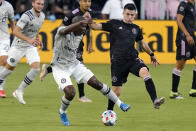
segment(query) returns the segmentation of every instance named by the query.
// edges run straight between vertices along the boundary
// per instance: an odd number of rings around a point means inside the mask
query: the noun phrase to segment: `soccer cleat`
[[[124,112],[128,111],[131,107],[131,106],[124,103],[121,103],[120,105],[120,109],[124,111]]]
[[[189,93],[189,96],[194,97],[196,97],[196,89],[191,89]]]
[[[6,95],[3,90],[0,90],[0,97],[2,98],[6,98]]]
[[[47,74],[47,69],[48,65],[47,64],[43,64],[42,66],[42,70],[40,74],[40,79],[42,82],[44,78]]]
[[[13,96],[22,104],[26,104],[26,103],[23,98],[23,93],[16,90],[13,92]]]
[[[165,98],[163,97],[155,99],[154,103],[154,107],[155,109],[159,109],[161,105],[165,102]]]
[[[85,96],[83,96],[79,98],[78,101],[83,102],[92,102],[92,100],[91,100]]]
[[[70,123],[68,117],[66,113],[62,113],[62,115],[59,110],[59,116],[60,114],[61,122],[64,124],[62,125],[69,126],[70,126]]]
[[[172,99],[184,99],[184,98],[181,94],[177,92],[173,92],[171,91],[169,98]]]

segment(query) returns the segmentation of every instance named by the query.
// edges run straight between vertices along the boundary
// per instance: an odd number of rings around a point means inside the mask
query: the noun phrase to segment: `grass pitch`
[[[146,131],[196,131],[196,98],[192,98],[187,95],[191,87],[192,81],[192,75],[193,65],[187,65],[183,71],[179,87],[179,90],[185,98],[184,100],[171,100],[168,98],[171,88],[171,75],[174,65],[161,65],[155,68],[149,65],[151,74],[157,89],[158,96],[166,96],[166,102],[159,110],[155,110],[153,107],[150,99],[145,88],[143,80],[130,74],[127,82],[123,87],[121,98],[121,100],[131,105],[133,107],[127,112],[122,112],[118,107],[114,107],[117,114],[118,120],[116,125],[112,127],[107,127],[102,124],[101,119],[101,115],[106,109],[107,103],[107,99],[99,92],[86,85],[85,90],[86,96],[94,101],[91,103],[82,103],[78,102],[78,91],[68,110],[69,119],[71,123],[71,127],[66,127],[62,125],[58,114],[58,110],[61,102],[61,97],[63,94],[59,91],[51,73],[46,77],[43,82],[39,81],[38,75],[35,80],[25,91],[24,98],[27,103],[26,105],[21,105],[16,99],[12,97],[12,93],[20,84],[29,68],[27,64],[19,64],[13,74],[8,77],[5,87],[5,91],[8,97],[5,99],[0,99],[0,131],[74,131]],[[93,72],[99,80],[111,86],[110,71],[110,65],[94,64],[90,64],[86,66],[93,71]]]

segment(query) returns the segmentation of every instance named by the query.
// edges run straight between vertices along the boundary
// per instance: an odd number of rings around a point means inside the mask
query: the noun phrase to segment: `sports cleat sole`
[[[159,109],[162,104],[164,104],[165,100],[165,99],[166,98],[162,97],[158,99],[157,102],[154,103],[154,107],[155,109]]]
[[[188,95],[191,97],[196,97],[196,93],[192,93]]]

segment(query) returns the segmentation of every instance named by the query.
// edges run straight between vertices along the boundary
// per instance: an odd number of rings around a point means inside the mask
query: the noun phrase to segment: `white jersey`
[[[44,13],[42,12],[40,12],[40,16],[38,17],[35,12],[33,8],[32,9],[27,11],[24,13],[23,14],[19,20],[16,25],[21,28],[21,32],[26,36],[30,38],[36,38],[36,36],[38,33],[44,21],[45,17]],[[22,40],[16,37],[15,36],[12,46],[23,47],[31,47],[34,46],[30,44],[25,41]]]
[[[1,5],[0,6],[0,40],[6,40],[10,38],[10,35],[8,29],[8,25],[7,21],[8,19],[12,21],[14,21],[14,11],[12,5],[8,2],[3,0]]]
[[[83,35],[77,36],[72,32],[68,34],[64,35],[60,35],[59,32],[62,28],[63,29],[67,28],[67,26],[62,26],[60,27],[59,27],[55,36],[54,49],[54,53],[53,57],[52,64],[57,65],[58,65],[63,68],[64,67],[68,67],[74,64],[78,64],[80,62],[76,59],[76,55],[77,49],[81,41],[82,41]]]

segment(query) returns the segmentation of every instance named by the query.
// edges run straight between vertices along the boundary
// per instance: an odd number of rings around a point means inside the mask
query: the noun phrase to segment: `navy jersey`
[[[137,56],[138,58],[138,52],[135,48],[135,42],[139,41],[143,39],[142,31],[139,27],[138,25],[132,23],[130,24],[124,23],[123,21],[119,20],[111,20],[106,23],[102,23],[102,28],[105,32],[106,31],[110,32],[110,53],[111,61],[113,61],[125,59],[135,59]]]
[[[183,20],[182,21],[186,29],[193,38],[194,38],[195,22],[195,9],[193,4],[187,1],[184,1],[179,4],[177,14],[180,14],[184,16]],[[185,37],[184,33],[183,33],[179,27],[178,26],[178,30],[176,40],[179,40],[183,38],[181,37]]]
[[[77,8],[75,9],[70,13],[69,13],[64,17],[63,24],[66,26],[70,25],[72,23],[72,19],[76,16],[82,16],[85,14],[79,9],[81,8]],[[82,52],[83,50],[83,48],[84,44],[82,40],[78,48],[77,52]],[[88,12],[91,14],[89,15],[92,15],[92,11],[90,8]],[[89,28],[87,25],[87,30],[89,30]]]

